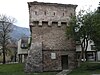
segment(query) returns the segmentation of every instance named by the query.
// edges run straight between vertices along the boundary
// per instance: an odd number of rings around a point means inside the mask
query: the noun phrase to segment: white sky
[[[25,27],[29,28],[29,18],[28,7],[27,2],[31,2],[35,0],[0,0],[0,14],[4,14],[8,16],[10,16],[16,18],[17,22],[16,21],[16,25],[21,27]],[[39,2],[46,2],[55,3],[70,4],[77,4],[78,5],[77,10],[78,11],[80,9],[84,9],[82,8],[86,9],[90,7],[90,5],[92,10],[97,8],[98,4],[99,4],[100,0],[36,0]]]

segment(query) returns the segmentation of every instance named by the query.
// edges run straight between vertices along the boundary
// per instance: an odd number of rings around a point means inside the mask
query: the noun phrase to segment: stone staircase
[[[60,72],[55,75],[66,75],[72,71],[73,70],[64,70]]]

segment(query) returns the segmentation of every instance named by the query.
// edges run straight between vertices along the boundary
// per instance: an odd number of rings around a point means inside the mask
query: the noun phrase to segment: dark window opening
[[[52,25],[58,25],[58,22],[52,22]]]
[[[64,12],[63,15],[64,17]]]
[[[91,50],[96,50],[96,46],[95,45],[91,45]]]
[[[48,21],[42,21],[42,25],[48,25]]]
[[[87,53],[87,60],[92,60],[90,59],[95,60],[94,52],[91,52]]]
[[[35,11],[35,15],[37,15],[37,11]]]
[[[24,49],[28,48],[28,39],[25,38],[21,40],[21,48]]]
[[[73,16],[72,12],[71,14],[70,12],[70,16]]]
[[[53,14],[55,17],[55,12]]]
[[[39,21],[33,21],[34,26],[35,25],[38,25],[39,23]]]
[[[76,39],[76,45],[80,45],[82,43],[80,41]]]
[[[21,46],[22,49],[24,49],[28,48],[28,45],[26,43],[22,43]]]
[[[46,11],[45,10],[44,15],[46,15]]]
[[[90,40],[90,45],[92,42],[92,40]]]
[[[61,25],[67,25],[67,22],[61,22]]]

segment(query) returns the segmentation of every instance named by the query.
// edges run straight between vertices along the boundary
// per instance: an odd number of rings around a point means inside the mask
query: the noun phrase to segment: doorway
[[[68,55],[62,55],[61,58],[62,70],[67,69],[68,69]]]

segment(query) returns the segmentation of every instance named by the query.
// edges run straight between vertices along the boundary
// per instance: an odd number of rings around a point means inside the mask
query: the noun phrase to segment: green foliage
[[[79,59],[83,58],[84,60],[86,58],[85,53],[87,51],[88,43],[89,40],[93,40],[95,44],[97,49],[100,50],[100,12],[98,12],[98,10],[93,12],[89,11],[89,12],[84,10],[80,10],[77,16],[72,16],[69,23],[69,27],[67,27],[66,31],[66,35],[67,33],[68,37],[71,37],[75,39],[75,40],[80,42],[81,49],[81,51],[82,49],[81,54]]]
[[[69,36],[74,38],[76,40],[80,40],[80,38],[83,39],[88,39],[86,40],[90,39],[91,29],[91,24],[90,20],[92,13],[92,12],[87,13],[89,12],[82,10],[80,10],[77,16],[72,16],[70,22],[69,23],[69,27],[65,30],[68,30],[66,32],[68,36],[69,34]]]
[[[94,42],[98,50],[100,50],[100,12],[97,11],[99,10],[95,11],[93,15],[92,15],[90,19],[91,21],[90,20],[92,28],[91,34],[92,32],[91,37],[91,38]]]
[[[75,29],[77,29],[78,25],[76,23],[77,21],[75,16],[74,16],[72,17],[71,18],[71,19],[69,23],[69,25],[66,29],[67,38],[68,37],[70,37],[76,39],[76,33]]]
[[[69,27],[67,27],[66,31],[67,29],[66,34],[70,37],[75,39],[73,40],[80,42],[81,50],[80,57],[79,58],[78,65],[81,61],[81,59],[85,59],[83,60],[84,62],[86,58],[85,54],[87,50],[88,44],[88,42],[91,38],[90,37],[92,33],[91,34],[92,28],[90,19],[92,14],[94,13],[92,12],[88,12],[84,10],[80,10],[77,16],[72,16],[69,23]]]

